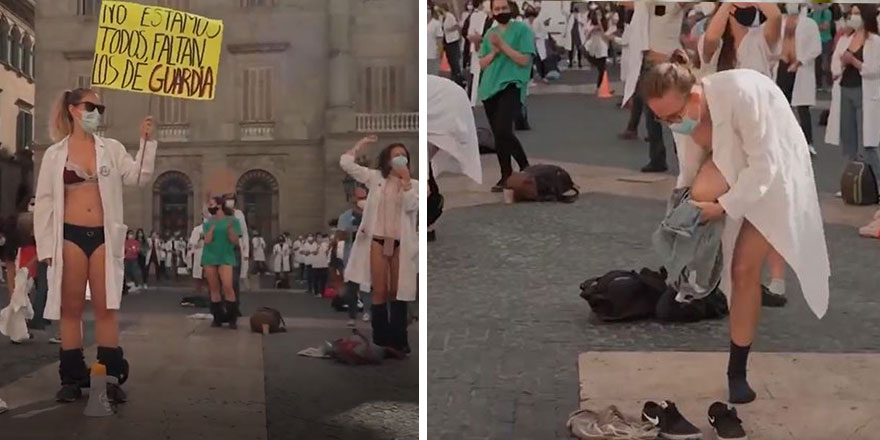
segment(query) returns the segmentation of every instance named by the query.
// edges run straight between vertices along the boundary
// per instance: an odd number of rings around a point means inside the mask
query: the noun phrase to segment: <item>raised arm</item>
[[[765,3],[755,3],[761,12],[763,12],[767,19],[763,26],[763,30],[766,41],[769,47],[772,49],[776,48],[781,36],[782,20],[783,16],[776,3]]]
[[[140,130],[140,144],[138,152],[134,160],[120,143],[114,151],[116,155],[116,162],[125,185],[135,185],[142,186],[151,181],[154,170],[156,151],[158,145],[156,141],[151,139],[153,127],[152,121],[152,117],[148,116],[143,120]]]
[[[355,159],[359,153],[372,144],[376,143],[379,139],[374,134],[361,139],[352,149],[344,153],[340,160],[340,165],[342,169],[354,179],[363,184],[369,185],[376,178],[376,171],[360,165],[356,163]]]
[[[716,9],[715,13],[710,20],[703,37],[702,59],[707,60],[711,60],[720,46],[722,37],[728,25],[730,15],[734,4],[727,2],[721,4]]]

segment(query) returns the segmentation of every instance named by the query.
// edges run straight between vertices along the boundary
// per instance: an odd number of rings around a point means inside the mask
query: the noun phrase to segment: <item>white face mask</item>
[[[863,27],[863,23],[862,18],[860,15],[852,15],[847,21],[847,25],[850,27],[855,30],[859,30]]]
[[[225,206],[230,209],[234,208],[235,204],[235,201],[231,199],[225,202]]]
[[[366,200],[358,200],[356,204],[359,209],[363,210],[366,208],[367,202]]]
[[[81,119],[79,123],[82,129],[87,133],[91,133],[95,132],[98,128],[100,124],[101,120],[101,116],[97,109],[90,112],[83,111],[81,115]]]

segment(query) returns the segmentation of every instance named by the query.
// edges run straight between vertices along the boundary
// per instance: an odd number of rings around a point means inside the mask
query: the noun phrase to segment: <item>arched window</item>
[[[21,44],[22,35],[18,27],[13,27],[11,35],[11,60],[10,64],[16,69],[20,71],[22,63]]]
[[[33,41],[31,37],[26,34],[23,39],[22,50],[22,62],[21,69],[24,74],[29,77],[33,77],[34,73],[32,69],[33,63],[32,64],[33,56]]]
[[[192,229],[192,223],[193,213],[192,209],[193,191],[191,180],[183,173],[176,171],[168,171],[158,177],[153,186],[153,229],[164,235],[168,233],[172,234],[179,231],[183,236],[187,237]]]
[[[8,22],[4,17],[0,16],[0,61],[10,63],[10,39],[9,35],[10,31],[10,27]]]
[[[237,184],[236,189],[239,204],[246,218],[249,230],[257,230],[265,237],[272,237],[279,233],[278,214],[278,183],[274,176],[265,170],[251,170],[242,175]]]

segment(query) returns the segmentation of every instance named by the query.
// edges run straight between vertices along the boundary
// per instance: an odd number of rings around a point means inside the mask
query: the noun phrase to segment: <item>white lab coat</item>
[[[303,255],[303,259],[304,263],[308,266],[314,266],[316,255],[314,254],[318,249],[318,245],[317,241],[311,242],[305,241],[300,248],[300,251]]]
[[[862,105],[863,127],[863,140],[864,146],[874,147],[880,145],[880,102],[880,39],[877,35],[869,34],[871,36],[864,42],[863,56],[864,60],[861,71],[863,100]],[[825,138],[826,143],[834,145],[840,145],[840,79],[843,69],[840,57],[849,46],[851,42],[852,36],[841,36],[833,53],[831,65],[832,75],[838,77],[832,88],[832,98]]]
[[[470,71],[473,76],[473,85],[470,99],[471,106],[475,106],[479,104],[478,93],[481,72],[479,52],[480,52],[480,45],[472,44],[469,40],[465,43],[471,45],[471,50],[470,54],[471,58],[470,67]],[[475,34],[482,36],[484,27],[489,17],[487,13],[481,9],[473,12],[470,19],[467,35],[470,36]]]
[[[650,16],[650,9],[651,5],[647,2],[633,2],[633,15],[630,23],[626,25],[625,32],[626,52],[623,56],[623,62],[626,66],[626,76],[624,79],[624,93],[622,103],[625,105],[632,97],[636,92],[639,77],[643,60],[643,52],[650,49],[650,34],[649,30]]]
[[[475,119],[466,94],[457,84],[447,79],[428,74],[427,85],[427,129],[428,143],[436,146],[439,150],[430,160],[436,178],[445,173],[466,175],[478,184],[482,183],[482,171]]]
[[[164,242],[163,247],[165,258],[165,263],[164,263],[167,268],[172,268],[174,260],[174,239],[170,239]]]
[[[123,282],[124,243],[128,228],[123,222],[123,185],[145,185],[151,181],[154,169],[156,150],[158,145],[156,141],[142,141],[136,158],[132,158],[119,141],[94,135],[98,181],[104,214],[105,252],[105,279],[107,308],[116,310],[120,307]],[[61,305],[61,286],[64,261],[62,257],[65,192],[62,176],[68,153],[68,137],[64,139],[48,148],[43,157],[36,189],[36,203],[34,215],[34,226],[39,260],[52,258],[52,264],[48,270],[48,293],[44,319],[59,320]]]
[[[164,243],[162,239],[158,238],[154,239],[151,237],[147,239],[148,246],[146,256],[146,263],[149,265],[154,252],[156,253],[157,262],[160,264],[164,264],[165,258]]]
[[[828,308],[830,270],[822,219],[811,162],[803,132],[783,93],[771,78],[749,69],[735,69],[714,74],[701,79],[712,118],[712,159],[731,189],[718,200],[727,213],[721,240],[724,266],[721,288],[727,295],[731,294],[731,266],[734,248],[743,220],[748,219],[783,257],[796,274],[808,305],[817,317],[823,317]],[[688,136],[680,136],[677,141],[681,173],[677,182],[678,187],[690,186],[705,157],[703,150]]]
[[[367,204],[356,236],[344,274],[346,280],[360,284],[362,291],[369,291],[372,284],[370,271],[371,249],[373,241],[373,232],[378,216],[378,212],[383,194],[382,189],[386,180],[379,171],[360,166],[355,161],[354,156],[346,153],[340,159],[340,167],[356,180],[368,186]],[[413,178],[411,189],[403,193],[401,206],[398,293],[397,299],[403,301],[412,301],[416,300],[419,249],[417,228],[418,206],[418,182]]]
[[[795,34],[795,49],[797,59],[801,64],[796,73],[791,103],[792,106],[816,106],[816,92],[815,61],[822,53],[821,37],[817,23],[807,15],[807,9],[803,8],[800,13]]]
[[[259,262],[266,262],[266,257],[265,253],[266,245],[265,241],[262,237],[258,236],[252,239],[252,245],[253,257],[254,261]]]
[[[293,266],[297,269],[301,264],[305,264],[304,257],[302,253],[302,249],[303,241],[301,240],[295,240],[290,246],[291,251],[293,258]]]
[[[273,248],[273,254],[272,271],[276,273],[286,273],[291,271],[290,264],[290,254],[291,250],[289,246],[285,241],[281,243],[276,243]]]
[[[204,239],[203,224],[198,224],[192,231],[189,240],[189,244],[191,251],[191,264],[193,278],[198,279],[203,279],[202,272],[203,267],[201,263],[204,245]]]
[[[240,279],[246,279],[249,269],[249,258],[248,260],[250,245],[249,232],[244,213],[238,209],[234,209],[233,216],[238,220],[241,231],[241,235],[239,239],[239,246],[241,255],[240,266]]]
[[[594,26],[588,20],[585,26],[583,26],[584,32],[583,39],[586,52],[594,58],[604,58],[608,56],[609,46],[606,33],[602,31],[599,25]]]

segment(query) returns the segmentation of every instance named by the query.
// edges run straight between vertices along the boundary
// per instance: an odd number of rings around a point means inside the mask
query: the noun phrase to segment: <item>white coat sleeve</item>
[[[818,27],[812,20],[806,20],[803,33],[796,36],[801,37],[796,43],[796,51],[797,61],[802,64],[806,64],[820,56],[822,52],[821,39]]]
[[[846,49],[850,42],[850,38],[840,38],[833,52],[831,60],[831,72],[833,77],[837,77],[842,75],[843,66],[840,57]]]
[[[418,189],[418,181],[413,179],[412,181],[412,187],[410,190],[403,192],[403,207],[406,212],[418,212],[419,208]]]
[[[370,186],[377,177],[379,172],[362,166],[357,164],[353,155],[347,152],[340,157],[340,167],[347,173],[360,183]]]
[[[194,228],[189,239],[189,245],[191,245],[194,249],[197,248],[200,236],[198,229],[199,228]]]
[[[53,165],[55,161],[55,150],[48,150],[42,161],[35,191],[34,226],[34,233],[36,240],[38,259],[43,260],[54,257],[54,253],[56,237],[54,227],[54,196],[55,176],[53,172]]]
[[[118,141],[110,139],[105,139],[106,144],[112,145],[113,151],[119,171],[125,185],[138,185],[142,186],[150,182],[154,173],[156,152],[158,145],[157,141],[153,140],[146,141],[142,139],[140,141],[140,147],[134,159],[129,155],[124,146]]]
[[[880,37],[874,36],[864,44],[864,61],[862,65],[861,72],[862,78],[871,80],[880,78]]]
[[[766,112],[767,104],[760,100],[767,98],[741,94],[737,102],[732,102],[732,123],[734,128],[740,135],[742,142],[742,147],[746,153],[747,165],[739,174],[728,192],[720,197],[718,201],[730,217],[734,219],[741,219],[753,204],[759,200],[765,195],[778,172],[778,165],[776,157],[770,150],[776,147],[774,143],[782,141],[775,138],[775,133],[768,129]]]

